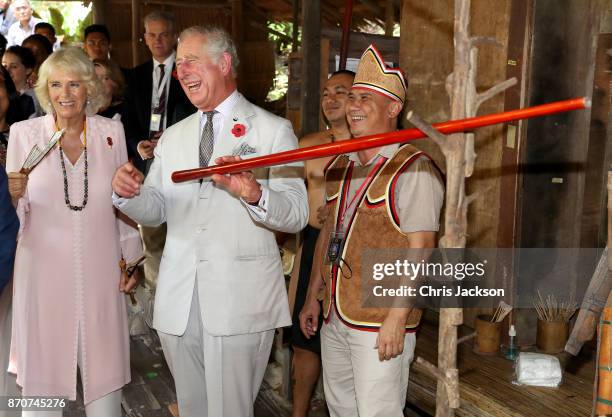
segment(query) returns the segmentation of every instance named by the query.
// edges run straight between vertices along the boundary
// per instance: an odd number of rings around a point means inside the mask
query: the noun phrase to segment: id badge
[[[161,118],[161,114],[152,113],[151,115],[150,122],[150,127],[149,131],[156,132],[160,130]]]
[[[345,231],[334,231],[330,235],[329,243],[326,256],[326,264],[338,264],[340,259],[341,254],[345,237]]]

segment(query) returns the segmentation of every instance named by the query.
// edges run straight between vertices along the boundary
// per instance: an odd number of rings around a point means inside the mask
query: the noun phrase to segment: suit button
[[[199,234],[206,230],[206,228],[201,226],[199,226],[198,228],[197,226],[196,232]]]

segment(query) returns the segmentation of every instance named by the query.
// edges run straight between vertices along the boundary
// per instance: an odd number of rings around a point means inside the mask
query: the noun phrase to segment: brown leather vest
[[[343,265],[349,265],[352,273],[348,277],[335,265],[322,265],[323,276],[326,284],[323,306],[324,317],[327,321],[334,300],[338,316],[348,326],[364,330],[377,331],[388,314],[389,308],[364,308],[362,299],[361,258],[364,249],[407,248],[408,244],[406,235],[401,231],[393,197],[397,179],[419,156],[428,156],[411,145],[404,145],[395,153],[393,157],[374,167],[373,178],[356,204],[357,208],[347,227],[345,243],[342,252]],[[340,217],[339,208],[344,206],[353,164],[346,155],[340,155],[331,161],[325,172],[326,184],[326,199],[330,217],[327,221],[332,221],[335,230]],[[406,329],[413,329],[418,326],[422,313],[421,309],[413,309],[407,318]],[[324,248],[328,247],[329,236],[324,236]]]

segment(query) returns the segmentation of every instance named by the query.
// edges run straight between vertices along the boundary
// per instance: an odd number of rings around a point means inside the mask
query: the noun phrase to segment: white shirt
[[[7,37],[7,47],[15,45],[22,45],[23,40],[34,33],[34,28],[37,23],[41,22],[41,20],[32,16],[29,21],[28,25],[25,29],[21,27],[20,21],[16,21],[9,27]]]
[[[3,36],[7,37],[8,35],[8,31],[10,27],[16,20],[15,18],[11,7],[9,7],[1,13],[0,14],[0,32]]]
[[[232,118],[232,111],[242,95],[235,89],[226,99],[215,108],[216,113],[213,116],[213,140],[215,145],[217,144],[219,135],[223,128],[225,118]],[[261,221],[265,220],[268,208],[269,192],[268,188],[261,186],[261,196],[257,205],[251,205],[243,199],[240,199],[246,208]],[[199,119],[200,121],[199,128],[199,138],[201,138],[204,127],[207,121],[207,117],[202,110],[198,110]],[[127,200],[118,196],[114,191],[112,199],[117,208],[121,209]],[[210,161],[210,165],[214,165],[214,161]]]
[[[152,110],[156,108],[164,88],[166,92],[166,105],[164,111],[163,125],[161,129],[165,129],[167,125],[167,108],[168,98],[170,93],[169,88],[171,80],[171,75],[175,61],[176,53],[174,50],[171,55],[162,62],[160,62],[153,58],[153,75],[152,98],[151,102]],[[161,73],[160,64],[164,64],[164,76],[161,80],[161,87],[160,82]],[[161,88],[157,89],[159,85]]]
[[[216,113],[213,117],[213,123],[214,143],[216,144],[220,133],[223,127],[225,118],[230,118],[233,116],[232,111],[241,96],[237,90],[234,90],[226,99],[215,108]],[[205,125],[207,117],[202,110],[198,110],[200,121],[200,135]]]
[[[213,140],[215,145],[217,144],[220,132],[222,131],[224,124],[224,120],[227,118],[231,118],[233,114],[232,111],[242,95],[235,89],[228,97],[215,108],[216,113],[213,116]],[[258,203],[256,206],[250,204],[241,198],[241,201],[244,203],[245,207],[261,220],[265,219],[267,210],[269,190],[265,187],[261,187],[262,194]],[[207,117],[202,110],[198,110],[198,114],[200,119],[200,137],[201,139],[202,132],[207,121]],[[210,161],[211,165],[214,164],[214,161]]]

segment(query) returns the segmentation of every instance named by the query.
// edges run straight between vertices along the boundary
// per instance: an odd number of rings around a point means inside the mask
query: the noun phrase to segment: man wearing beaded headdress
[[[383,417],[402,417],[404,409],[409,371],[415,348],[415,330],[420,321],[421,311],[407,306],[388,308],[364,308],[361,298],[362,293],[361,258],[365,249],[416,248],[430,248],[435,246],[444,191],[440,176],[430,158],[411,145],[390,145],[334,157],[326,169],[326,196],[328,215],[318,240],[306,303],[300,315],[300,327],[308,338],[317,332],[318,294],[325,284],[323,307],[324,323],[321,329],[321,344],[325,397],[332,417]],[[375,46],[369,46],[363,54],[350,92],[346,110],[350,130],[353,138],[395,131],[406,96],[406,82],[401,70],[387,67]]]

